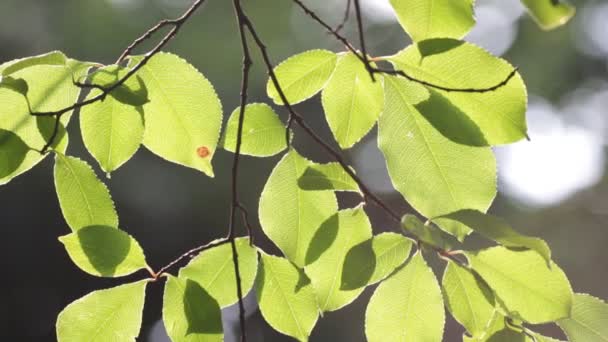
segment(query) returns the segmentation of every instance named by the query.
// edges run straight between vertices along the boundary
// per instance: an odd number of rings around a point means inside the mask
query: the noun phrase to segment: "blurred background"
[[[545,238],[552,248],[554,259],[567,273],[575,290],[608,299],[608,259],[604,253],[608,240],[608,113],[608,0],[575,1],[579,13],[568,25],[551,32],[542,32],[525,13],[518,0],[478,0],[476,7],[478,25],[466,38],[517,65],[529,89],[528,122],[532,141],[495,148],[499,165],[499,195],[490,212],[506,218],[520,232]],[[12,341],[55,341],[54,319],[65,305],[95,289],[111,287],[127,280],[97,279],[82,272],[73,265],[56,237],[70,233],[58,206],[52,179],[52,158],[48,158],[31,171],[0,187],[0,287],[0,338]],[[120,214],[121,226],[141,243],[152,267],[159,268],[185,250],[225,234],[228,222],[230,153],[220,152],[214,158],[215,178],[163,161],[143,148],[109,179],[98,175],[108,184]],[[59,49],[75,59],[112,63],[131,41],[161,19],[180,15],[192,0],[4,0],[0,2],[0,62]],[[187,59],[209,78],[221,97],[226,116],[238,105],[241,52],[230,0],[209,0],[167,48]],[[245,5],[276,63],[293,54],[317,47],[340,51],[344,48],[287,0],[247,0]],[[376,56],[394,54],[410,42],[396,21],[387,0],[363,0],[369,54]],[[381,154],[377,148],[375,130],[346,154],[364,180],[394,207],[402,212],[411,211],[401,196],[393,190]],[[313,330],[311,341],[364,341],[364,311],[373,288],[369,288],[351,306],[324,316]],[[276,253],[277,249],[258,231],[257,199],[278,157],[262,159],[243,157],[241,195],[253,217],[257,240],[265,250]],[[149,285],[140,341],[168,342],[161,320],[161,282]],[[291,341],[265,325],[251,294],[246,299],[250,341]],[[317,97],[298,108],[326,139],[333,142]],[[346,0],[306,0],[328,22],[340,23]],[[265,95],[266,77],[257,52],[250,100],[269,102]],[[76,116],[71,121],[69,153],[83,158],[99,169],[82,144]],[[322,163],[330,160],[303,135],[296,131],[295,146],[306,156]],[[233,306],[223,311],[226,341],[235,341],[237,310]],[[372,206],[368,210],[378,233],[392,227]],[[454,321],[448,321],[445,341],[461,341],[462,330]],[[356,31],[352,20],[343,32],[355,42]],[[563,337],[556,328],[540,327],[548,335]],[[142,271],[126,279],[135,280],[147,276]],[[341,198],[342,205],[353,205],[353,198]],[[286,111],[278,108],[284,120]],[[473,239],[471,246],[482,243]]]

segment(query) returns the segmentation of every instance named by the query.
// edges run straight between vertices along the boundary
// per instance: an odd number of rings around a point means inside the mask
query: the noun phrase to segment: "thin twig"
[[[171,268],[176,265],[182,260],[187,258],[191,258],[197,255],[201,252],[205,250],[209,249],[225,244],[229,242],[229,240],[225,238],[216,240],[206,244],[194,248],[182,254],[172,261],[153,274],[153,279],[156,280]]]
[[[166,20],[156,25],[143,35],[136,40],[130,47],[135,47],[144,40],[148,38],[161,27],[168,24],[161,24],[164,22],[174,26],[161,40],[156,46],[146,53],[143,59],[138,63],[127,73],[114,84],[105,88],[100,94],[90,99],[75,103],[67,107],[58,110],[46,112],[31,112],[30,114],[34,116],[47,116],[56,118],[53,133],[40,151],[43,155],[53,143],[57,136],[59,126],[59,122],[62,116],[66,113],[105,99],[107,95],[125,83],[131,77],[141,69],[152,57],[158,53],[165,47],[167,43],[175,37],[183,25],[206,0],[196,0],[179,18],[172,20]],[[131,52],[132,48],[127,48],[123,54]],[[120,60],[124,58],[121,54]]]
[[[241,43],[243,56],[242,65],[242,79],[240,97],[240,105],[237,134],[236,146],[233,160],[232,175],[232,197],[228,238],[231,243],[234,266],[237,288],[237,292],[239,311],[239,317],[241,333],[241,342],[247,341],[246,328],[245,312],[239,267],[238,254],[235,241],[236,211],[240,209],[241,211],[245,212],[243,206],[239,201],[238,190],[238,177],[239,165],[242,141],[243,126],[245,117],[248,94],[249,79],[249,75],[252,62],[245,32],[244,14],[241,5],[241,0],[233,0],[233,4],[237,21]],[[248,228],[249,234],[251,240],[251,232]]]
[[[350,14],[350,10],[352,2],[352,0],[346,0],[346,6],[343,18],[341,22],[334,30],[336,32],[338,32],[345,26],[349,19]]]
[[[369,74],[373,82],[375,82],[375,78],[374,75],[375,71],[371,64],[367,53],[364,35],[363,26],[363,21],[360,6],[359,0],[354,0],[354,5],[355,11],[358,30],[359,40],[360,45],[362,52],[365,67]]]

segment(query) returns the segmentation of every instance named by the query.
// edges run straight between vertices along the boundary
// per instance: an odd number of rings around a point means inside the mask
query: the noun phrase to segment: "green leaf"
[[[350,175],[347,174],[340,164],[336,162],[324,164],[314,164],[306,168],[306,169],[302,175],[298,180],[299,187],[304,190],[324,190],[360,192],[359,186]]]
[[[570,342],[603,341],[608,341],[608,304],[601,300],[586,294],[578,294],[574,294],[572,310],[569,318],[563,319],[557,322],[560,327],[566,334]]]
[[[505,317],[498,308],[494,308],[492,318],[487,322],[486,322],[484,331],[479,334],[475,336],[471,337],[465,334],[463,336],[463,342],[486,342],[490,336],[503,329],[506,327],[505,321]]]
[[[293,149],[281,159],[272,172],[261,194],[259,205],[259,215],[261,226],[264,232],[281,250],[288,259],[300,267],[304,266],[307,251],[315,233],[319,229],[320,225],[338,210],[336,197],[334,193],[325,191],[303,191],[298,184],[298,180],[307,168],[313,163],[304,158]]]
[[[90,166],[85,162],[77,158],[64,155],[60,153],[56,153],[54,174],[56,191],[64,218],[72,230],[76,231],[84,227],[96,225],[103,225],[113,227],[118,227],[118,217],[114,205],[107,187],[99,180]]]
[[[435,217],[462,209],[469,208],[486,211],[495,197],[496,191],[496,162],[490,148],[465,146],[451,141],[438,132],[421,114],[418,110],[407,102],[408,97],[403,86],[406,81],[395,77],[385,77],[385,91],[386,101],[384,113],[380,117],[379,125],[378,144],[385,157],[390,177],[395,187],[418,212],[427,217]]]
[[[522,0],[522,2],[532,17],[543,30],[551,30],[567,23],[574,15],[576,11],[575,7],[571,5],[565,0],[560,0],[556,1],[550,0]]]
[[[403,229],[413,234],[420,240],[432,246],[445,250],[450,250],[458,245],[458,241],[452,236],[442,231],[431,224],[426,225],[419,220],[415,215],[407,214],[403,216],[401,224]]]
[[[144,94],[137,94],[142,91],[133,90],[146,88],[137,88],[142,80],[132,77],[122,86],[113,91],[109,97],[82,108],[80,115],[80,124],[83,140],[87,149],[99,163],[102,169],[107,173],[114,171],[132,157],[138,149],[142,142],[144,133],[143,110],[139,107],[135,107],[134,103],[140,105],[147,102],[147,89]],[[115,65],[98,71],[92,78],[92,83],[104,86],[109,86],[118,80],[118,70]],[[92,98],[100,94],[101,90],[92,90],[87,99]]]
[[[350,148],[368,133],[375,124],[383,109],[383,99],[382,78],[377,78],[376,82],[373,82],[363,63],[352,53],[348,53],[339,59],[335,70],[322,93],[322,103],[327,121],[336,140],[342,149]]]
[[[506,326],[505,328],[497,332],[492,335],[485,341],[490,342],[534,342],[522,331],[517,331],[513,330]]]
[[[534,324],[544,323],[554,321],[568,316],[572,305],[572,290],[567,278],[561,269],[552,262],[549,266],[544,259],[536,252],[531,250],[517,251],[510,250],[504,247],[494,247],[475,253],[466,253],[471,266],[486,282],[512,317]]]
[[[42,155],[38,152],[46,143],[52,134],[55,122],[53,117],[37,117],[30,115],[29,103],[33,111],[42,112],[58,110],[71,105],[76,101],[80,90],[72,84],[72,69],[76,73],[83,72],[82,63],[70,60],[67,67],[47,65],[39,65],[20,70],[11,75],[11,79],[24,81],[27,86],[27,98],[12,89],[0,86],[0,102],[2,106],[0,113],[0,185],[7,183],[15,177],[27,171],[40,162],[47,155]],[[60,152],[65,152],[68,142],[68,138],[65,128],[71,116],[71,112],[63,115],[60,122],[58,134],[51,148]],[[12,62],[1,65],[1,69]]]
[[[222,110],[221,103],[211,83],[191,65],[176,55],[165,53],[159,53],[137,72],[148,88],[150,102],[143,106],[144,112],[145,129],[143,143],[148,149],[162,158],[175,163],[196,169],[212,177],[214,175],[211,161],[216,149],[222,122]],[[131,67],[143,57],[136,57],[131,60]]]
[[[231,246],[227,243],[207,250],[201,253],[186,266],[180,270],[179,277],[191,279],[196,282],[208,292],[212,297],[216,299],[222,308],[233,304],[238,301],[235,279],[234,264]],[[255,279],[258,265],[257,253],[255,249],[249,245],[249,238],[239,238],[235,241],[237,249],[241,282],[241,287],[244,295],[248,293],[252,287]]]
[[[445,269],[442,283],[444,298],[446,302],[446,306],[455,319],[463,325],[471,335],[475,336],[480,335],[487,329],[488,322],[490,322],[495,313],[493,293],[482,280],[469,270],[455,263],[450,262]]]
[[[475,20],[473,10],[473,0],[430,0],[426,1],[414,0],[389,0],[394,9],[400,24],[414,41],[419,41],[431,38],[439,38],[443,37],[456,38],[461,38],[468,33],[475,24]]]
[[[27,68],[40,65],[44,65],[65,66],[67,62],[67,58],[62,52],[58,51],[54,51],[36,56],[28,57],[16,60],[9,62],[0,67],[2,77],[10,75]]]
[[[517,72],[506,84],[493,91],[480,93],[462,92],[450,92],[429,88],[431,94],[429,99],[416,105],[416,109],[438,130],[445,136],[458,143],[476,146],[506,144],[520,140],[527,136],[527,129],[525,117],[527,98],[526,88],[520,76]],[[501,84],[515,69],[507,62],[470,43],[449,39],[432,39],[412,45],[388,59],[397,69],[402,70],[411,76],[440,86],[452,88],[487,88]]]
[[[418,252],[405,266],[379,285],[371,298],[366,311],[365,328],[367,338],[369,342],[397,341],[410,342],[436,342],[442,340],[445,317],[442,295],[437,280],[420,253]]]
[[[220,307],[214,298],[210,296],[208,292],[197,283],[189,279],[176,278],[169,275],[166,282],[163,300],[163,320],[167,333],[173,342],[223,341],[223,331]]]
[[[57,336],[58,342],[81,342],[134,341],[138,335],[141,327],[143,310],[147,280],[103,290],[95,291],[71,303],[59,314],[56,325]]]
[[[511,228],[507,222],[500,218],[473,210],[463,210],[443,216],[440,218],[456,221],[466,226],[485,237],[493,240],[507,247],[522,247],[534,250],[537,252],[549,263],[551,259],[551,252],[546,242],[539,238],[527,236],[519,233]]]
[[[131,274],[137,271],[148,267],[143,251],[138,242],[126,233],[114,227],[102,226],[88,226],[70,234],[59,238],[60,242],[63,243],[65,248],[73,262],[82,270],[94,276],[109,277],[119,277]]]
[[[311,241],[307,254],[305,271],[312,283],[320,310],[324,312],[329,311],[334,311],[350,303],[361,294],[364,288],[358,288],[347,290],[341,288],[340,282],[344,274],[358,272],[358,267],[348,269],[344,268],[346,256],[350,249],[372,237],[372,231],[370,222],[363,208],[359,206],[358,208],[339,211],[322,224]]]
[[[271,107],[263,103],[253,103],[246,106],[245,116],[243,124],[242,139],[240,154],[262,157],[272,156],[282,151],[286,148],[285,132],[285,126]],[[228,121],[222,142],[222,147],[230,152],[234,152],[236,148],[240,107],[238,107],[232,113]]]
[[[124,104],[134,106],[141,106],[149,102],[148,94],[148,90],[142,79],[139,75],[135,74],[130,77],[122,84],[110,92],[110,97]],[[96,70],[90,77],[90,83],[93,85],[109,88],[113,86],[125,77],[132,70],[116,65],[110,65]],[[98,89],[92,91],[92,94],[97,95],[102,92]]]
[[[411,240],[399,234],[393,233],[382,233],[355,246],[350,249],[345,257],[340,288],[342,290],[351,290],[367,286],[373,284],[382,280],[388,276],[398,267],[403,264],[409,255],[412,245]]]
[[[317,320],[319,311],[312,285],[304,272],[296,267],[286,259],[269,255],[262,254],[260,271],[256,280],[256,292],[260,310],[266,322],[276,330],[282,333],[295,338],[300,341],[307,341],[310,334]]]
[[[2,88],[9,89],[18,93],[26,97],[29,90],[29,87],[26,81],[20,78],[15,79],[9,76],[5,77],[2,77],[1,81],[0,82],[0,88]]]
[[[311,50],[293,56],[279,64],[274,70],[280,85],[289,103],[293,105],[303,101],[313,96],[325,86],[335,68],[338,57],[335,53],[325,50]],[[273,99],[276,104],[284,104],[271,79],[269,79],[266,87],[268,96]]]

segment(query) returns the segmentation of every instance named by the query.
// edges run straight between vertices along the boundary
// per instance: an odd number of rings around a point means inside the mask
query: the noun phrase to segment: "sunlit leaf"
[[[261,313],[268,324],[276,330],[282,333],[293,337],[300,341],[307,341],[310,334],[317,320],[319,312],[314,291],[312,286],[304,271],[297,268],[286,259],[278,257],[262,254],[262,260],[256,283],[256,293]]]
[[[414,41],[419,41],[431,38],[462,38],[474,26],[475,22],[473,10],[473,0],[430,0],[426,1],[414,0],[389,0],[394,9],[400,24]]]
[[[223,341],[223,331],[220,308],[216,300],[212,297],[197,283],[189,279],[176,278],[172,276],[168,276],[163,297],[163,321],[167,333],[173,342],[176,342]]]
[[[25,81],[27,87],[27,98],[12,89],[5,87],[0,87],[0,102],[2,106],[0,113],[0,184],[5,184],[15,177],[27,171],[40,162],[47,155],[42,155],[38,152],[46,143],[52,134],[55,122],[53,117],[37,117],[30,115],[29,105],[33,111],[40,112],[55,111],[71,105],[77,100],[80,89],[72,84],[72,76],[86,71],[84,64],[69,59],[68,66],[38,65],[17,71],[11,75],[11,79],[24,81],[20,81],[22,88]],[[68,139],[65,129],[71,115],[71,111],[62,116],[57,136],[50,148],[64,153],[67,147]],[[1,65],[1,69],[12,62]]]
[[[349,191],[360,192],[359,186],[350,175],[347,174],[340,164],[336,162],[324,164],[313,164],[307,168],[298,180],[298,185],[304,190],[322,190]]]
[[[338,58],[336,54],[330,51],[324,50],[311,50],[293,56],[279,64],[274,70],[282,90],[290,104],[296,104],[305,100],[313,96],[324,87],[334,70]],[[271,98],[278,104],[284,104],[271,79],[267,81],[267,94]]]
[[[416,105],[417,111],[438,130],[445,136],[458,143],[475,146],[504,144],[521,140],[527,136],[527,128],[525,116],[527,101],[526,89],[521,77],[517,72],[505,85],[491,91],[481,93],[471,92],[449,92],[430,88],[430,98]],[[483,89],[499,85],[513,72],[514,67],[505,61],[470,43],[451,39],[431,39],[410,46],[388,59],[397,69],[402,70],[411,76],[446,88],[468,88]]]
[[[408,96],[404,91],[403,83],[408,81],[394,77],[385,77],[385,91],[386,101],[384,113],[380,116],[378,144],[384,155],[392,182],[395,187],[417,211],[427,217],[433,217],[467,208],[472,208],[483,211],[487,210],[496,195],[496,162],[490,148],[465,146],[451,141],[438,132],[421,114],[416,108],[408,103]]]
[[[137,271],[148,267],[146,261],[143,251],[138,242],[126,233],[114,227],[102,226],[88,226],[70,234],[59,238],[74,263],[82,270],[92,275],[106,277],[118,277],[128,275]]]
[[[468,269],[455,263],[450,262],[445,269],[442,284],[443,292],[446,303],[446,306],[455,319],[463,325],[472,336],[481,335],[487,328],[488,323],[494,315],[494,299],[492,291],[488,288],[486,284]]]
[[[243,154],[261,157],[272,156],[286,149],[285,126],[270,106],[262,103],[253,103],[246,106],[245,116],[243,124],[241,148],[240,153]],[[222,143],[222,147],[231,152],[235,152],[236,147],[240,109],[240,106],[234,110],[229,119],[227,124]]]
[[[236,283],[235,282],[234,261],[230,244],[227,243],[222,245],[209,249],[201,253],[196,257],[186,266],[180,270],[179,277],[191,279],[196,282],[217,301],[220,307],[225,307],[238,302]],[[257,250],[250,246],[248,238],[237,238],[236,243],[239,265],[239,270],[243,295],[247,294],[253,286],[258,266]]]
[[[44,65],[65,66],[68,60],[66,56],[62,52],[58,51],[53,51],[48,53],[24,58],[9,62],[0,68],[1,72],[1,76],[7,76],[17,72],[24,69],[34,66],[40,65]]]
[[[574,295],[572,310],[570,317],[558,321],[559,325],[566,334],[570,342],[582,342],[591,341],[604,342],[608,341],[608,305],[602,300],[586,294],[577,294]]]
[[[298,154],[295,150],[292,150],[281,159],[272,172],[261,194],[259,205],[259,218],[264,233],[278,246],[288,259],[301,268],[305,265],[306,254],[313,237],[323,222],[338,211],[335,193],[326,191],[305,191],[299,187],[298,181],[304,172],[312,163]]]
[[[97,342],[118,341],[125,342],[134,341],[138,335],[141,327],[146,285],[147,280],[137,282],[108,289],[95,291],[71,303],[59,314],[56,325],[57,337],[58,342]]]
[[[551,252],[546,242],[539,238],[527,236],[519,233],[510,227],[508,223],[501,218],[486,214],[473,210],[463,210],[440,217],[443,219],[453,220],[462,224],[468,227],[474,231],[507,247],[522,247],[534,250],[537,252],[549,263],[551,259]]]
[[[90,166],[85,162],[77,158],[56,153],[54,174],[56,191],[64,218],[72,230],[75,231],[88,226],[99,225],[114,227],[118,227],[118,217],[108,190],[104,183],[99,180]]]
[[[341,148],[345,149],[351,147],[364,137],[375,124],[383,109],[383,101],[382,78],[377,78],[376,82],[372,81],[371,77],[362,62],[352,53],[348,53],[339,59],[335,70],[322,93],[322,102],[327,121],[334,136]]]
[[[345,256],[340,289],[345,290],[350,290],[367,286],[382,280],[392,273],[396,268],[403,264],[409,255],[412,245],[412,241],[402,235],[394,233],[382,233],[351,248]]]
[[[551,30],[567,23],[574,15],[576,11],[575,7],[569,4],[567,0],[522,0],[522,2],[532,17],[538,24],[542,28],[546,30]]]
[[[537,252],[532,250],[516,251],[510,250],[504,247],[494,247],[475,253],[467,253],[470,264],[474,271],[478,273],[495,293],[498,299],[508,311],[511,316],[533,324],[555,321],[568,316],[572,305],[572,290],[568,280],[562,270],[554,262],[549,265]]]
[[[344,268],[346,256],[351,248],[371,238],[372,234],[371,225],[367,216],[362,207],[340,211],[324,222],[314,236],[307,251],[305,272],[310,277],[317,299],[320,311],[334,311],[350,303],[361,294],[364,288],[346,289],[341,288],[340,283],[344,274],[358,272],[357,266],[348,269]]]
[[[421,254],[417,253],[405,266],[379,285],[371,298],[366,311],[365,330],[368,341],[373,342],[395,341],[412,342],[436,342],[442,340],[445,317],[443,300],[439,285],[432,271],[427,265]]]
[[[198,71],[184,60],[177,56],[169,53],[159,53],[152,58],[137,73],[144,82],[148,92],[150,101],[143,106],[144,112],[145,129],[143,142],[145,146],[160,157],[175,163],[196,169],[210,176],[214,175],[211,163],[219,138],[222,121],[222,109],[220,101],[211,83]],[[134,57],[130,63],[130,67],[140,61],[142,57]]]

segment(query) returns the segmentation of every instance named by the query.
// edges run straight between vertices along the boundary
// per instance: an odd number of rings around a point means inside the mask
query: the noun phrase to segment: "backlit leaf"
[[[458,241],[452,236],[444,232],[431,224],[424,224],[415,216],[407,213],[402,219],[402,228],[416,236],[421,241],[435,247],[445,250],[450,250],[458,245]]]
[[[551,30],[567,23],[574,15],[576,11],[575,7],[569,4],[567,0],[522,0],[522,2],[532,17],[538,24],[542,28],[546,30]]]
[[[298,185],[304,190],[323,190],[348,191],[361,192],[358,185],[351,176],[346,173],[340,164],[336,162],[324,164],[313,164],[307,168],[298,180]]]
[[[67,57],[63,53],[59,51],[53,51],[48,53],[24,58],[9,62],[1,68],[1,76],[7,76],[17,72],[24,69],[34,66],[41,65],[49,65],[62,66],[66,65],[67,61]]]
[[[324,221],[338,211],[335,194],[327,191],[305,191],[299,187],[298,181],[304,172],[312,163],[298,154],[294,149],[283,157],[276,166],[269,177],[260,198],[259,207],[259,216],[261,225],[264,232],[281,250],[289,260],[300,267],[304,266],[307,251],[314,235]]]
[[[114,227],[102,226],[88,226],[70,234],[59,238],[74,263],[82,270],[92,275],[106,277],[119,277],[127,275],[148,267],[145,258],[143,251],[138,242],[126,233]]]
[[[95,291],[71,303],[59,314],[56,326],[58,342],[97,342],[118,341],[125,342],[134,341],[138,337],[141,326],[147,280],[134,283],[123,285],[108,289]]]
[[[566,334],[570,342],[582,342],[591,341],[604,342],[608,341],[608,305],[602,300],[586,294],[577,294],[574,295],[572,309],[570,317],[558,321],[558,324]]]

